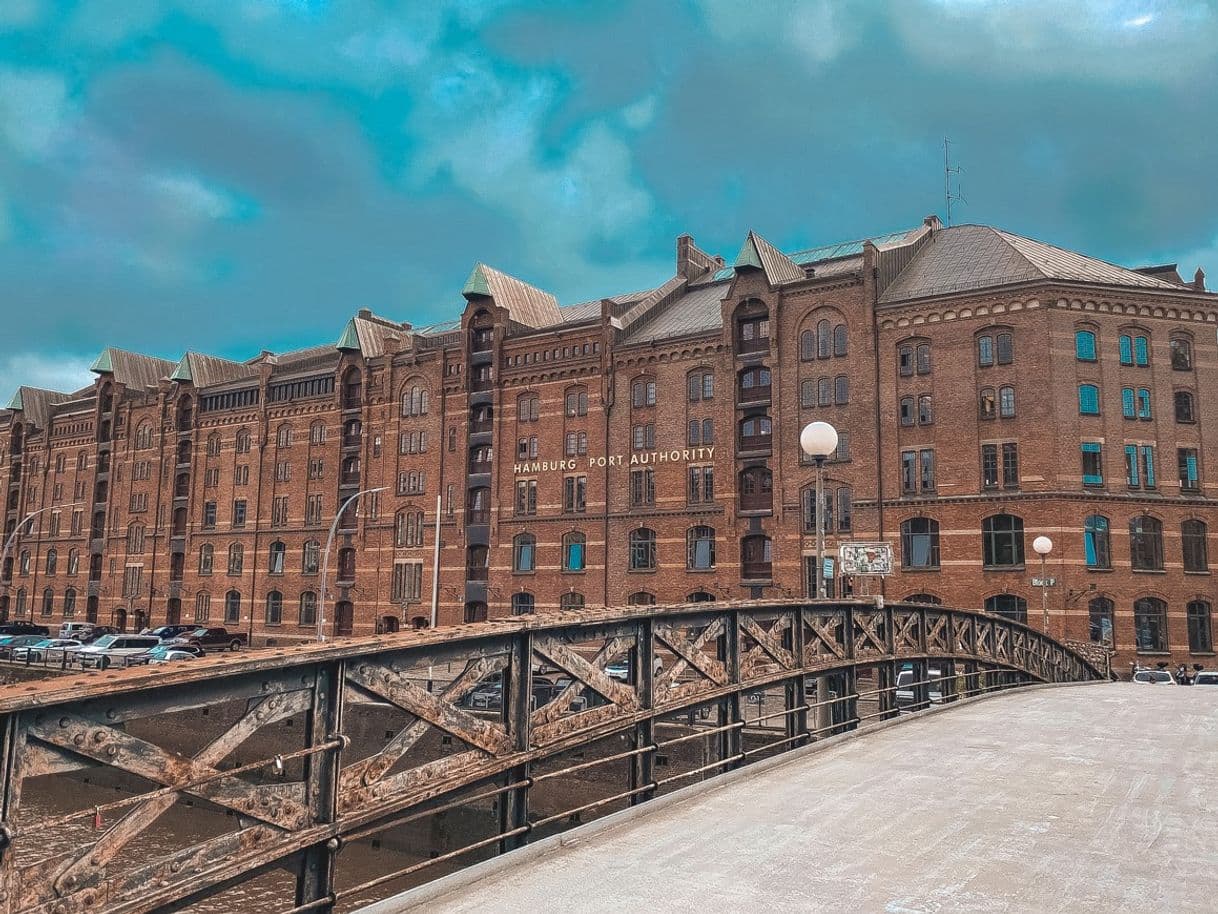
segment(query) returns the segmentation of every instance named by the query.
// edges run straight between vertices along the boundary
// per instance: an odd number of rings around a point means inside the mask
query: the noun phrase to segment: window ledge
[[[1134,652],[1140,656],[1171,656],[1172,652],[1170,651],[1148,650],[1141,650],[1139,649]]]
[[[903,573],[936,573],[942,571],[941,566],[910,566],[912,567],[901,566],[900,571]]]
[[[1095,567],[1087,566],[1085,570],[1089,572],[1100,573],[1111,573],[1115,570],[1111,567]]]
[[[1196,651],[1190,650],[1189,653],[1192,656],[1204,656],[1209,657],[1218,656],[1214,651]]]
[[[1166,569],[1145,569],[1131,568],[1131,572],[1135,574],[1167,575]]]
[[[1001,566],[989,566],[983,565],[983,571],[988,572],[1021,572],[1026,571],[1026,565],[1020,564],[1021,565]]]
[[[1207,576],[1211,574],[1211,572],[1209,569],[1203,570],[1189,570],[1185,569],[1183,573],[1187,575],[1202,576]]]

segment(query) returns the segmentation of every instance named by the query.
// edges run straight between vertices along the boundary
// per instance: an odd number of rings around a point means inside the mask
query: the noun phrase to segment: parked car
[[[46,626],[27,623],[9,623],[0,626],[0,635],[39,635],[43,637],[47,637],[51,634]]]
[[[164,641],[171,641],[183,635],[194,631],[199,627],[196,625],[186,625],[177,624],[173,625],[166,625],[154,628],[146,628],[140,631],[140,635],[154,635]]]
[[[114,634],[123,634],[117,628],[110,626],[93,624],[91,628],[87,628],[83,630],[78,634],[73,636],[87,644],[92,643],[104,636]]]
[[[142,665],[151,663],[156,664],[187,659],[197,659],[205,654],[204,649],[196,645],[162,643],[147,651],[130,657],[127,661],[128,665]]]
[[[623,659],[609,663],[605,668],[605,671],[610,678],[623,682],[629,682],[631,678],[631,668],[628,660]]]
[[[154,636],[142,635],[108,634],[89,644],[82,647],[76,654],[82,668],[94,668],[105,669],[111,666],[120,666],[125,664],[127,658],[146,652],[160,645],[160,640]]]
[[[89,622],[65,622],[59,627],[58,638],[71,638],[86,643],[93,641],[105,634],[118,632],[112,627]]]
[[[12,659],[17,662],[37,663],[54,660],[59,661],[63,660],[65,654],[71,654],[83,644],[79,641],[74,639],[60,638],[45,638],[33,644],[17,647],[12,650]]]
[[[23,634],[15,635],[11,634],[0,636],[0,657],[11,659],[14,650],[38,643],[44,640],[44,636],[36,634]]]
[[[1175,679],[1171,673],[1165,670],[1159,670],[1139,670],[1135,672],[1132,678],[1132,682],[1143,684],[1177,684]]]
[[[1218,686],[1218,671],[1201,670],[1196,673],[1193,679],[1193,685],[1201,685]]]
[[[195,645],[206,648],[235,651],[240,650],[246,643],[247,637],[244,633],[236,632],[230,632],[223,627],[213,628],[202,628],[196,627],[187,633],[179,636],[169,643],[177,644],[182,643]]]
[[[896,685],[896,701],[898,708],[912,708],[915,704],[914,670],[910,667],[899,670]],[[928,696],[931,704],[942,703],[943,697],[940,682],[942,671],[931,666],[928,670]]]

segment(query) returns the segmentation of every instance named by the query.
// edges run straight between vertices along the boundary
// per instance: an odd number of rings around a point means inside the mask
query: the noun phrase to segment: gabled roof
[[[104,350],[93,364],[90,370],[97,374],[112,373],[115,380],[129,388],[135,389],[157,385],[161,379],[169,377],[176,369],[175,363],[162,359],[110,347]]]
[[[243,378],[258,378],[258,370],[255,366],[194,352],[187,352],[179,362],[174,371],[170,376],[170,380],[190,382],[197,388],[203,388]]]
[[[1027,282],[1050,280],[1166,290],[1181,292],[1179,285],[1038,241],[983,225],[961,225],[938,230],[880,297],[881,304],[941,294],[968,291]]]
[[[729,288],[726,283],[714,283],[692,288],[662,308],[655,316],[642,318],[626,329],[622,339],[623,344],[643,343],[663,339],[680,337],[721,330],[723,326],[721,303]]]
[[[564,321],[556,299],[553,295],[508,275],[480,263],[475,266],[461,292],[468,299],[479,297],[491,297],[497,306],[507,309],[513,321],[534,328],[547,327]]]
[[[804,270],[771,244],[750,230],[734,263],[734,270],[759,269],[763,271],[768,281],[772,286],[802,280],[807,277]]]
[[[21,411],[26,421],[38,428],[44,429],[48,427],[51,406],[74,399],[75,394],[25,386],[21,386],[17,390],[6,408],[15,411]]]
[[[395,339],[402,343],[408,342],[410,336],[409,331],[391,322],[372,316],[370,312],[362,312],[349,320],[335,345],[335,349],[361,352],[365,358],[381,356],[386,352],[386,340]]]

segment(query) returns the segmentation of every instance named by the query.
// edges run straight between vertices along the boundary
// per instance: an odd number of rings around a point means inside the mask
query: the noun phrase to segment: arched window
[[[1203,521],[1198,519],[1189,519],[1182,522],[1181,529],[1183,560],[1183,567],[1185,572],[1208,572],[1207,524]]]
[[[1000,418],[1010,418],[1015,416],[1016,410],[1015,392],[1013,387],[1009,386],[1004,386],[999,389],[999,414]]]
[[[994,363],[994,354],[993,337],[989,334],[984,334],[977,337],[977,355],[979,367],[991,367]]]
[[[832,405],[832,381],[827,377],[820,377],[817,382],[817,402],[819,406],[827,406]]]
[[[829,358],[832,354],[833,336],[830,322],[826,319],[821,319],[817,325],[818,358]]]
[[[519,573],[530,573],[535,571],[536,559],[536,538],[532,534],[522,533],[515,536],[513,540],[513,571]]]
[[[1212,619],[1211,606],[1209,602],[1199,599],[1188,602],[1186,611],[1189,645],[1190,653],[1209,653],[1213,652]]]
[[[813,379],[803,379],[800,385],[800,403],[802,408],[812,408],[816,406],[817,396],[816,381]]]
[[[915,593],[904,598],[904,602],[931,605],[942,605],[942,600],[937,596],[927,593]]]
[[[1139,515],[1130,520],[1130,541],[1131,567],[1136,570],[1164,570],[1164,555],[1162,531],[1162,524],[1158,519],[1148,515]]]
[[[406,508],[398,512],[395,516],[395,546],[402,548],[409,548],[420,547],[424,545],[425,518],[423,512],[412,508]]]
[[[636,409],[655,406],[656,402],[656,383],[654,378],[646,377],[638,377],[631,383],[631,406]]]
[[[22,576],[29,576],[31,568],[31,555],[29,549],[24,549],[20,552],[19,559],[19,574]]]
[[[226,624],[235,624],[240,622],[241,618],[241,596],[240,592],[234,589],[227,592],[225,598],[224,620]]]
[[[655,570],[657,557],[656,548],[656,536],[653,530],[643,527],[631,531],[629,535],[629,568],[633,571],[650,571]]]
[[[76,548],[69,549],[66,572],[68,576],[76,576],[79,572],[79,552]]]
[[[750,534],[741,539],[741,554],[742,576],[746,579],[767,579],[772,577],[772,540],[764,534]]]
[[[646,591],[638,591],[631,594],[628,598],[628,605],[640,606],[649,605],[655,605],[656,601],[655,595]]]
[[[358,369],[352,366],[342,376],[342,404],[344,409],[358,408],[361,404],[362,398],[362,376]]]
[[[703,590],[699,590],[687,595],[686,602],[691,603],[705,603],[714,602],[716,598],[713,594]]]
[[[151,448],[153,435],[152,425],[150,421],[143,421],[137,427],[135,438],[135,448],[138,450],[143,450]]]
[[[66,620],[75,616],[77,592],[74,588],[69,587],[64,591],[63,606],[63,616]]]
[[[690,528],[687,532],[687,568],[691,570],[707,570],[715,567],[715,528],[703,525],[699,525]]]
[[[243,571],[244,547],[239,543],[235,543],[230,545],[228,552],[228,574],[233,575],[240,575]]]
[[[325,443],[326,435],[326,426],[324,422],[319,420],[311,424],[309,441],[311,446],[319,446]]]
[[[208,436],[206,445],[207,455],[210,457],[219,456],[221,448],[221,440],[218,433],[212,433]]]
[[[847,327],[843,324],[839,324],[834,327],[833,334],[833,354],[836,356],[846,356],[848,349]]]
[[[19,588],[16,595],[15,613],[19,617],[24,615],[26,611],[27,596],[27,592],[25,588]]]
[[[999,594],[987,598],[985,602],[985,611],[991,614],[1001,616],[1014,621],[1027,624],[1027,607],[1026,600],[1016,595],[1008,594]]]
[[[282,624],[282,607],[283,601],[282,592],[273,590],[267,593],[266,602],[266,610],[265,621],[267,625],[278,625]]]
[[[562,541],[563,571],[570,572],[583,572],[586,568],[586,538],[584,534],[577,532],[564,534]]]
[[[533,594],[526,592],[520,592],[512,595],[511,604],[512,615],[529,615],[535,613],[535,600]]]
[[[741,450],[757,450],[770,448],[772,439],[772,423],[770,418],[764,414],[755,416],[748,416],[740,421],[739,430],[739,446]]]
[[[1164,652],[1168,651],[1167,614],[1167,605],[1163,600],[1153,597],[1142,597],[1134,601],[1134,629],[1136,650],[1140,652]]]
[[[762,466],[756,466],[747,468],[741,471],[739,480],[740,502],[740,509],[744,511],[765,510],[773,510],[772,472],[767,468]]]
[[[239,454],[249,454],[251,445],[251,437],[249,431],[242,429],[237,432],[235,443],[235,451]]]
[[[133,555],[142,554],[145,550],[145,529],[143,525],[139,523],[133,523],[128,527],[127,544],[127,553]]]
[[[302,550],[302,573],[309,574],[313,574],[318,573],[320,562],[320,542],[313,540],[309,540],[304,543]]]
[[[53,589],[48,587],[44,590],[42,606],[42,615],[48,617],[53,615],[54,609],[54,593]]]
[[[202,591],[196,594],[195,603],[194,617],[193,621],[197,623],[204,623],[210,620],[210,592]]]
[[[1193,366],[1192,344],[1190,339],[1183,337],[1175,336],[1170,339],[1170,357],[1172,370],[1181,371],[1191,371]]]
[[[269,545],[269,552],[268,573],[277,575],[284,573],[286,553],[286,544],[282,541],[276,540]]]
[[[985,420],[994,419],[997,414],[997,404],[994,389],[986,386],[979,391],[979,418]]]
[[[737,310],[735,319],[736,335],[736,350],[740,353],[769,350],[770,334],[768,310],[763,303],[753,300],[742,304]]]
[[[427,415],[429,395],[426,387],[416,382],[411,382],[403,389],[401,397],[401,416],[408,417]]]
[[[586,388],[579,386],[566,389],[565,398],[565,414],[568,418],[588,415],[588,396]]]
[[[1110,528],[1108,519],[1101,515],[1089,515],[1084,522],[1084,555],[1086,566],[1093,569],[1111,569]]]
[[[1076,331],[1075,336],[1076,359],[1080,361],[1093,362],[1097,360],[1096,333],[1090,330],[1081,329]]]
[[[815,359],[817,350],[816,343],[816,335],[814,330],[810,329],[806,329],[800,333],[800,359],[803,361],[810,361]]]
[[[1078,385],[1078,410],[1081,415],[1100,415],[1100,399],[1098,386],[1088,383]]]
[[[1024,530],[1022,518],[1009,514],[998,514],[984,518],[982,526],[983,550],[983,566],[994,568],[1020,566],[1024,565]]]
[[[844,405],[848,403],[849,399],[849,381],[848,377],[844,375],[836,376],[834,383],[835,399],[835,405]]]
[[[689,402],[696,402],[712,400],[714,396],[714,375],[712,370],[705,368],[699,368],[687,373],[687,394]]]
[[[901,522],[902,567],[908,569],[938,568],[940,564],[939,522],[933,519],[922,517],[914,517]]]
[[[570,611],[583,609],[585,605],[585,598],[581,593],[575,592],[563,593],[560,599],[560,605],[559,607],[561,611]]]
[[[52,548],[46,553],[45,566],[45,572],[47,576],[54,576],[57,571],[57,562],[58,554],[56,549]]]
[[[357,446],[361,443],[362,429],[362,422],[357,418],[351,418],[346,421],[343,426],[343,430],[342,443],[344,447],[353,447]]]
[[[315,626],[317,623],[317,594],[312,591],[305,591],[300,595],[299,604],[299,624],[302,626]]]
[[[200,547],[199,558],[199,574],[204,575],[212,574],[214,562],[214,545],[206,543]]]
[[[1102,596],[1091,599],[1088,604],[1089,638],[1091,642],[1104,645],[1110,647],[1114,647],[1114,607],[1112,601]]]
[[[284,423],[277,428],[276,439],[276,447],[282,449],[291,445],[292,435],[292,430],[290,425]]]
[[[540,399],[538,395],[532,392],[521,394],[517,399],[517,423],[530,423],[539,421],[540,411]]]
[[[1196,421],[1195,401],[1193,395],[1190,391],[1175,391],[1173,396],[1175,419],[1177,423],[1192,423]]]

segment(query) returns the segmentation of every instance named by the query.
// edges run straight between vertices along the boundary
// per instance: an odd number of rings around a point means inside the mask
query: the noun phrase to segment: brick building
[[[95,385],[69,394],[21,387],[0,419],[5,531],[40,509],[0,572],[0,615],[54,623],[74,617],[133,627],[179,621],[222,623],[280,643],[315,636],[326,536],[342,502],[359,491],[376,488],[337,520],[322,627],[331,636],[429,624],[436,520],[440,528],[439,624],[584,606],[796,595],[810,592],[814,570],[814,470],[798,449],[799,430],[812,419],[829,420],[842,434],[838,453],[827,465],[825,510],[830,550],[846,539],[892,542],[901,567],[882,582],[830,580],[829,588],[985,608],[1042,624],[1033,537],[1049,535],[1051,633],[1113,643],[1121,660],[1212,663],[1210,543],[1218,519],[1218,467],[1207,473],[1207,455],[1218,454],[1218,407],[1204,392],[1218,390],[1218,299],[1168,266],[1129,270],[986,226],[943,227],[933,216],[913,230],[785,255],[751,232],[732,265],[679,237],[674,275],[654,289],[563,307],[550,294],[481,264],[472,271],[459,322],[419,329],[362,311],[349,320],[336,344],[233,362],[188,351],[177,364],[110,348],[97,359]]]

